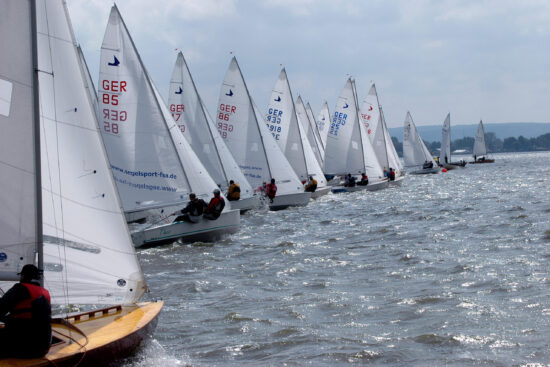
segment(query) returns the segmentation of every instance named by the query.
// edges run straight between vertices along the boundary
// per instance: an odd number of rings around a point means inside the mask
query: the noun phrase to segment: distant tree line
[[[510,137],[503,140],[496,137],[495,133],[491,132],[488,132],[484,134],[489,153],[508,152],[518,152],[541,151],[550,150],[550,133],[539,136],[535,138],[526,138],[520,135],[518,138]],[[460,150],[465,150],[470,153],[472,152],[474,141],[474,137],[465,137],[451,142],[451,151]],[[442,142],[436,141],[429,143],[425,142],[426,146],[436,156]],[[398,155],[403,156],[403,145],[396,137],[391,137]]]

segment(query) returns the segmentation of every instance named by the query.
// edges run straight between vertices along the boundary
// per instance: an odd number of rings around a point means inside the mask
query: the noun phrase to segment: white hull
[[[332,188],[332,192],[335,193],[350,192],[354,192],[358,191],[365,190],[367,189],[367,185],[362,185],[364,186],[358,185],[357,185],[353,187],[337,186],[333,186]]]
[[[440,169],[435,167],[427,169],[420,169],[409,172],[411,174],[436,174],[440,172]]]
[[[327,194],[331,191],[331,187],[329,186],[324,186],[326,187],[317,188],[315,192],[312,193],[311,198],[317,198]]]
[[[252,209],[257,208],[260,206],[260,200],[259,196],[256,195],[251,197],[234,201],[225,200],[230,205],[231,209],[236,209],[240,210],[241,214],[248,210]]]
[[[404,176],[399,176],[395,177],[395,180],[391,181],[389,181],[390,186],[401,186],[402,184],[403,179],[404,181]]]
[[[381,181],[373,183],[368,182],[370,183],[367,186],[367,190],[370,191],[375,191],[387,188],[389,187],[389,180],[383,180],[385,181]]]
[[[222,213],[218,219],[214,220],[209,220],[201,217],[198,223],[179,222],[162,225],[140,231],[132,234],[132,237],[135,247],[150,246],[158,245],[175,241],[180,239],[186,242],[201,241],[210,241],[215,240],[225,234],[235,233],[239,229],[240,223],[240,215],[239,210],[230,210]]]
[[[273,201],[273,203],[269,203],[269,210],[281,210],[291,206],[306,206],[312,196],[310,192],[302,192],[304,193],[299,193],[276,196]]]

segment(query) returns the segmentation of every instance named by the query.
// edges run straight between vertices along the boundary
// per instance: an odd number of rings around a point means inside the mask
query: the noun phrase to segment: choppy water
[[[408,176],[401,187],[375,192],[328,195],[304,207],[275,212],[249,212],[242,217],[242,229],[238,234],[217,243],[176,244],[138,251],[153,296],[166,301],[154,338],[126,365],[133,366],[258,366],[332,366],[354,364],[380,366],[539,366],[550,364],[550,152],[541,153],[496,155],[496,164],[475,165],[438,175]]]

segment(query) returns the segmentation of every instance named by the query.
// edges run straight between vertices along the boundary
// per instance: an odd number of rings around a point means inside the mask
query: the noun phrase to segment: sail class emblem
[[[107,64],[110,66],[118,66],[120,63],[117,57],[116,56],[112,56],[114,57],[114,61],[112,63],[110,62]]]
[[[231,96],[229,97],[233,96],[233,93],[231,89],[230,88],[229,93],[224,94],[227,96]]]
[[[181,85],[177,91],[175,91],[175,94],[182,94],[182,90]]]
[[[274,101],[279,102],[281,101],[281,97],[279,95],[276,100],[275,98]]]
[[[347,108],[350,106],[346,103],[343,107],[343,108]]]
[[[367,111],[372,111],[373,109],[373,107],[371,106],[369,106],[369,110]]]

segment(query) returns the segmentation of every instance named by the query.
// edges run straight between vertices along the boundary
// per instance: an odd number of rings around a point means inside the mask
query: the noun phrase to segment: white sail
[[[327,140],[328,132],[330,128],[331,122],[331,116],[329,110],[328,103],[325,101],[317,118],[317,124],[322,142],[324,147],[324,152],[326,151]],[[323,154],[323,161],[324,159],[324,153]]]
[[[365,167],[363,171],[368,175],[370,183],[376,183],[381,181],[385,179],[382,167],[379,162],[375,152],[372,144],[368,136],[367,130],[364,126],[359,120],[359,107],[357,93],[356,89],[355,80],[352,80],[352,85],[355,98],[355,105],[357,112],[357,125],[360,132],[363,156]]]
[[[309,119],[308,115],[307,110],[300,95],[298,97],[295,104],[296,110],[296,114],[303,130],[305,135],[306,140],[312,151],[319,165],[322,166],[324,161],[323,158],[323,152],[316,143],[316,139],[311,125]]]
[[[389,167],[393,168],[396,172],[396,174],[401,174],[403,170],[403,166],[400,160],[394,145],[387,127],[382,107],[380,107],[380,124],[376,129],[383,128],[384,134],[386,141],[386,148],[388,156],[388,161]]]
[[[84,71],[85,79],[85,84],[91,97],[93,106],[94,113],[98,116],[99,110],[99,103],[97,95],[97,92],[95,87],[86,61],[82,50],[80,46],[77,46],[77,48],[81,65]]]
[[[485,139],[485,135],[482,121],[480,120],[476,134],[475,139],[473,150],[473,156],[475,157],[479,157],[486,156],[487,154],[487,149]]]
[[[81,66],[66,8],[61,1],[42,0],[37,2],[38,58],[41,125],[41,152],[43,211],[45,285],[50,291],[53,303],[107,304],[136,302],[145,290],[145,282],[128,232],[99,131],[91,97],[86,86],[84,71]]]
[[[275,178],[278,187],[277,196],[303,192],[302,184],[267,127],[261,113],[250,96],[236,58],[232,58],[221,88],[217,114],[217,125],[220,133],[249,182],[255,187],[259,186],[264,182],[269,182],[270,178]]]
[[[376,131],[372,137],[372,142],[373,148],[375,152],[379,162],[382,167],[387,170],[391,166],[390,163],[388,151],[386,142],[385,132],[382,126],[383,122],[382,121],[382,117],[379,115]],[[396,168],[395,166],[392,167]]]
[[[329,175],[360,174],[364,172],[365,164],[363,155],[361,138],[358,121],[356,105],[351,79],[348,78],[344,88],[337,101],[334,112],[330,128],[328,132],[325,156],[325,167],[324,172]]]
[[[215,182],[223,189],[227,189],[229,180],[233,180],[240,184],[242,199],[253,196],[253,191],[223,140],[199,95],[183,55],[180,51],[177,58],[170,83],[168,104],[173,117],[185,137]]]
[[[35,263],[35,254],[37,243],[40,239],[40,228],[37,228],[38,215],[37,200],[40,194],[37,188],[35,161],[38,154],[35,148],[35,120],[33,106],[33,77],[34,73],[33,56],[33,35],[30,24],[31,16],[30,1],[3,1],[0,13],[0,36],[2,47],[0,54],[0,123],[2,130],[0,137],[0,215],[0,280],[18,280],[17,274],[25,264]]]
[[[319,130],[313,114],[312,109],[308,101],[305,107],[310,126],[313,133],[315,144],[311,146],[315,151],[320,152],[316,155],[320,164],[324,166],[324,152],[325,148],[321,138]]]
[[[437,166],[431,154],[425,145],[417,130],[409,111],[407,114],[404,124],[403,156],[406,167],[421,166],[427,161],[432,162],[434,166]]]
[[[449,112],[444,121],[442,129],[442,138],[439,159],[439,164],[446,164],[451,163],[451,153],[450,144],[451,140],[450,129],[450,114]]]
[[[285,69],[283,68],[280,73],[271,94],[265,117],[266,125],[291,165],[294,171],[302,181],[307,180],[308,173],[302,140],[298,124],[298,120],[292,94]]]
[[[379,108],[379,104],[378,97],[376,89],[375,84],[373,83],[367,95],[363,101],[361,106],[360,113],[360,118],[371,141],[373,141],[376,131],[380,116]]]
[[[314,152],[310,143],[307,138],[305,130],[303,127],[303,123],[299,121],[298,125],[300,131],[300,135],[302,139],[302,144],[304,148],[304,154],[306,158],[306,162],[308,171],[308,175],[314,178],[317,182],[317,189],[319,189],[327,186],[327,182],[321,166],[315,156]],[[300,121],[301,117],[299,115],[298,118]]]

